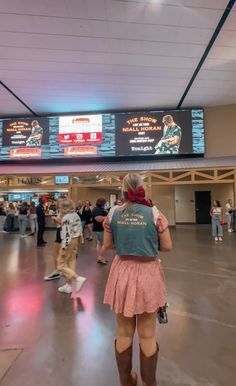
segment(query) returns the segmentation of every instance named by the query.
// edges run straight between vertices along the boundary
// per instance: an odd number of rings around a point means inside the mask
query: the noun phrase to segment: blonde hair
[[[9,209],[15,209],[15,207],[13,203],[11,201],[9,204]]]
[[[60,205],[60,212],[62,216],[63,214],[63,216],[69,213],[71,213],[75,212],[75,205],[73,201],[71,199],[65,198],[66,199],[62,199]]]
[[[140,187],[142,187],[144,190],[146,196],[146,185],[139,174],[127,174],[124,178],[123,180],[122,189],[123,196],[126,202],[128,199],[127,195],[128,189],[130,189],[134,192]]]

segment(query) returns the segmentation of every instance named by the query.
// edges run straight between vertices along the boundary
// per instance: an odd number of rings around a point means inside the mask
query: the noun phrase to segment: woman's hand
[[[172,250],[172,242],[169,230],[169,228],[166,228],[163,232],[159,233],[160,247],[160,251],[167,252]]]

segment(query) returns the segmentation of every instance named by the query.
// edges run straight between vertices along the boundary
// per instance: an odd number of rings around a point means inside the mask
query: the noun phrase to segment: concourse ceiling
[[[121,110],[210,106],[236,103],[236,7],[234,1],[224,0],[30,0],[1,0],[0,8],[0,116],[3,117],[75,112]],[[181,99],[229,4],[231,9],[190,88],[180,106]]]

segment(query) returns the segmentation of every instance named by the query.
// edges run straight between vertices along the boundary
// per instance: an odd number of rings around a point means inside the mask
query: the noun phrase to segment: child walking
[[[78,293],[82,287],[86,280],[86,278],[78,275],[76,272],[76,260],[78,249],[78,240],[82,233],[82,226],[80,218],[75,211],[75,207],[73,201],[67,198],[62,200],[60,209],[61,217],[61,247],[58,259],[58,270],[62,272],[63,276],[65,277],[66,283],[62,286],[58,288],[58,292],[71,294],[73,292]]]

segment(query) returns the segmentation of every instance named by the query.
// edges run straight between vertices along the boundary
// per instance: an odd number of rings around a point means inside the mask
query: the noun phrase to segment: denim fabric
[[[223,229],[221,223],[220,225],[221,217],[218,215],[213,215],[212,218],[212,234],[215,238],[217,236],[222,237],[223,235]]]

